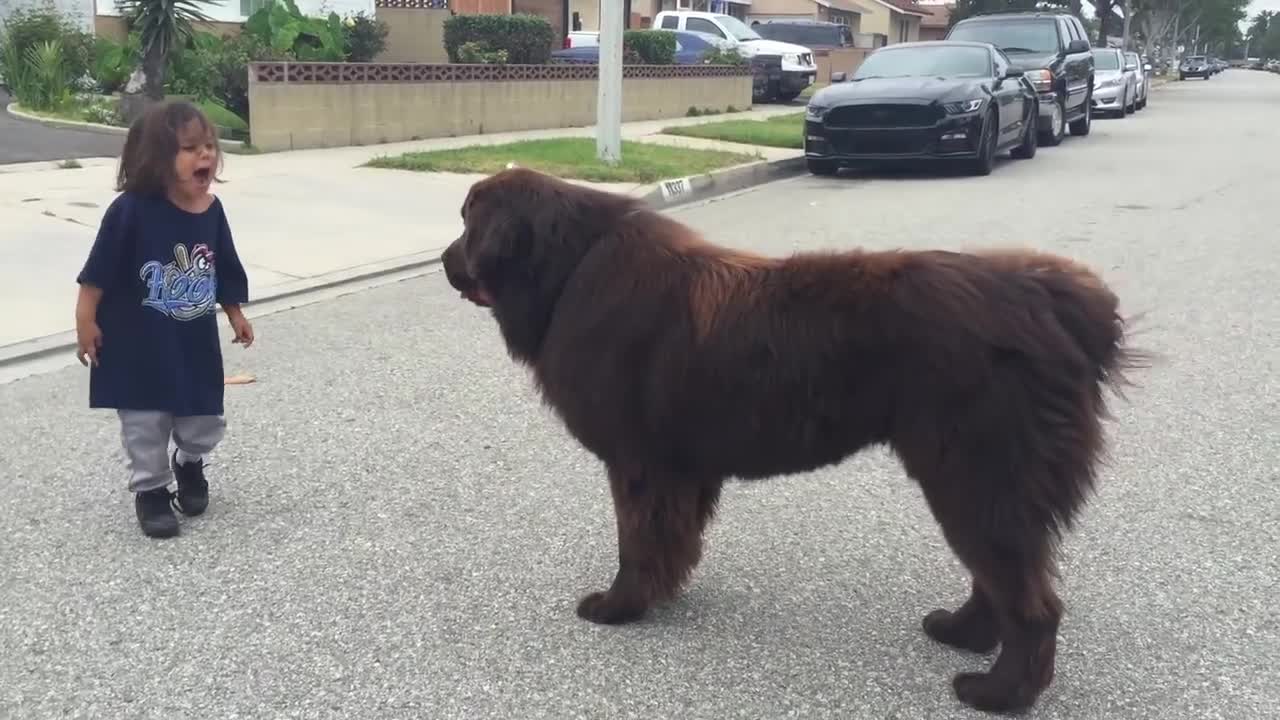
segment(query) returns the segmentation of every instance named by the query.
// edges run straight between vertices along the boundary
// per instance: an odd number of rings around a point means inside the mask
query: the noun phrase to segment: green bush
[[[669,65],[674,63],[677,44],[675,33],[663,30],[626,30],[624,34],[624,47],[633,50],[640,57],[640,63],[654,65]]]
[[[459,63],[470,64],[494,64],[505,65],[508,61],[508,52],[503,49],[492,49],[486,41],[475,41],[462,44],[458,49],[457,54]]]
[[[137,67],[141,53],[140,36],[136,33],[132,33],[125,44],[118,43],[106,37],[99,37],[95,39],[89,73],[95,81],[100,92],[107,94],[115,93],[123,89],[133,71]]]
[[[39,6],[24,6],[15,8],[3,21],[3,33],[0,38],[0,68],[5,78],[21,77],[31,49],[53,42],[58,43],[62,71],[68,83],[75,83],[88,76],[93,58],[94,36],[82,30],[73,20],[59,12],[54,5],[47,0]],[[17,64],[10,68],[11,61]]]
[[[346,40],[347,36],[342,21],[336,13],[331,13],[325,18],[303,16],[293,0],[274,0],[251,15],[244,24],[243,34],[248,34],[277,53],[290,53],[300,61],[342,62],[347,58]]]
[[[450,62],[457,63],[464,62],[459,53],[462,46],[472,43],[482,43],[487,52],[505,51],[509,64],[547,64],[550,60],[554,36],[551,24],[543,17],[527,14],[508,15],[455,15],[445,20],[444,31],[445,46]]]
[[[739,52],[736,48],[726,49],[717,47],[704,52],[701,58],[704,63],[715,65],[744,65],[748,63],[748,59]]]
[[[346,60],[350,62],[372,62],[385,48],[389,28],[385,22],[365,15],[363,10],[343,21]]]

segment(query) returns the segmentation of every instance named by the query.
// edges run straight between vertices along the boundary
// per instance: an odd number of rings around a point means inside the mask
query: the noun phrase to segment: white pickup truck
[[[740,20],[729,15],[695,11],[662,11],[655,16],[651,28],[657,30],[685,30],[715,36],[723,40],[726,47],[733,47],[743,56],[749,59],[758,56],[779,56],[781,64],[781,75],[776,81],[776,88],[771,88],[773,94],[782,102],[789,102],[815,81],[817,70],[812,50],[803,46],[765,39]]]

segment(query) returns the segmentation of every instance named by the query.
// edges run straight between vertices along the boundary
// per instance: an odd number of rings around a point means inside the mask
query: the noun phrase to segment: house
[[[916,41],[920,39],[920,22],[931,15],[924,7],[911,0],[859,0],[869,11],[861,16],[861,32],[885,35],[887,44]]]
[[[766,22],[770,20],[811,20],[836,23],[848,26],[853,33],[860,33],[860,19],[862,14],[868,12],[866,8],[850,0],[753,0],[749,16],[751,21]]]
[[[951,13],[955,10],[955,5],[950,3],[935,3],[920,3],[919,8],[929,13],[929,17],[925,18],[921,21],[919,34],[921,40],[940,40],[944,38],[948,30]]]

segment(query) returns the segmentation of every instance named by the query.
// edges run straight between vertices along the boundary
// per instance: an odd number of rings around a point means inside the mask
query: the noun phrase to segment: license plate
[[[815,76],[809,76],[808,75],[806,85],[810,85],[814,84],[815,80]]]

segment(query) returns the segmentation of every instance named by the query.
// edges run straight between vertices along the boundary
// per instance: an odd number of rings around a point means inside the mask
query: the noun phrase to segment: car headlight
[[[980,108],[984,102],[982,98],[973,99],[945,104],[944,108],[948,113],[957,114],[971,113],[976,111]]]
[[[1100,89],[1118,86],[1123,83],[1121,78],[1112,78],[1101,81],[1096,84],[1096,87]]]
[[[782,55],[782,61],[785,63],[796,64],[800,64],[800,58],[799,54],[795,53],[788,53]]]
[[[1037,92],[1049,92],[1052,88],[1053,76],[1051,71],[1047,69],[1036,69],[1026,71],[1024,75],[1032,84],[1034,88]]]
[[[828,109],[828,108],[818,105],[810,104],[806,106],[805,115],[806,120],[818,122],[822,121]]]

